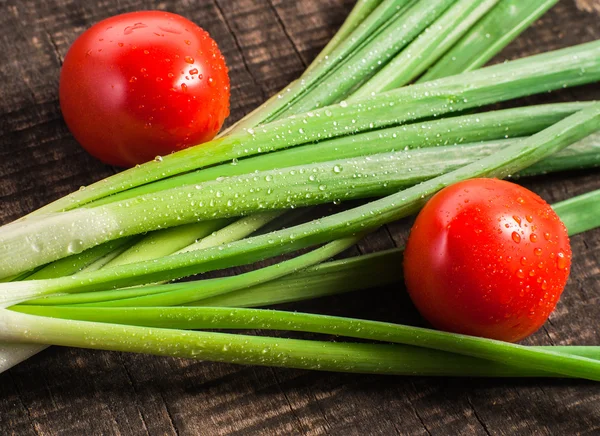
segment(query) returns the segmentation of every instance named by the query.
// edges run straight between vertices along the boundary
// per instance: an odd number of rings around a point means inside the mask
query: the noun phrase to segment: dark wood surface
[[[547,380],[438,379],[339,374],[240,366],[110,352],[101,352],[53,347],[0,376],[0,434],[124,435],[306,434],[484,434],[600,434],[600,385],[585,381]],[[184,15],[207,29],[219,44],[227,60],[232,80],[232,120],[237,119],[299,75],[339,26],[352,6],[353,0],[178,0],[153,2],[148,0],[0,0],[0,222],[5,223],[71,191],[114,173],[116,169],[101,164],[81,150],[62,123],[57,98],[58,75],[63,57],[76,36],[93,23],[114,14],[141,9],[164,9]],[[600,230],[573,237],[574,265],[564,296],[545,327],[524,343],[531,344],[600,344],[598,321],[600,317]],[[505,50],[494,62],[600,38],[600,8],[596,0],[561,0],[557,6]],[[421,323],[400,286],[292,305],[293,309],[410,323]],[[526,180],[524,184],[552,202],[600,187],[597,170]],[[409,220],[393,224],[366,239],[353,252],[369,252],[401,243],[407,235]],[[594,85],[526,99],[524,103],[600,98],[600,86]]]

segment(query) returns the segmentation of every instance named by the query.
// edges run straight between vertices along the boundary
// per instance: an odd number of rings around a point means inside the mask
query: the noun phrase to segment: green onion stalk
[[[324,174],[310,170],[314,166],[302,167],[294,167],[289,171],[295,175],[304,173],[306,178],[316,177],[315,184],[308,188],[304,185],[297,196],[303,199],[315,200],[322,192],[320,183],[326,183],[330,190],[338,194],[332,198],[341,198],[348,196],[357,197],[364,190],[365,195],[386,195],[454,170],[497,151],[517,144],[519,140],[503,140],[457,146],[444,146],[433,149],[427,148],[374,155],[366,159],[346,160],[339,166],[351,176],[346,180],[333,177],[333,184],[326,176],[338,174],[331,168]],[[579,168],[578,161],[583,158],[586,165],[593,163],[600,164],[600,136],[596,134],[586,138],[567,149],[554,154],[528,168],[528,174],[535,174],[545,172],[547,168],[560,169]],[[209,237],[180,252],[184,253],[214,246],[222,246],[222,240],[215,242]],[[211,284],[223,289],[227,280],[238,280],[231,278],[221,278],[208,282],[204,281],[200,284],[208,294]],[[131,256],[135,256],[135,261],[140,262],[146,259],[136,252],[124,257],[127,261],[116,263],[108,263],[108,267],[133,263]],[[192,291],[190,299],[178,300],[172,304],[184,304],[194,301],[196,293]],[[188,282],[170,285],[175,288],[189,288]],[[432,164],[432,152],[444,163]],[[151,286],[134,292],[150,292]],[[272,219],[272,214],[262,214],[267,219]],[[284,178],[279,182],[288,184]],[[337,183],[337,189],[330,185]],[[411,172],[412,164],[416,169]],[[212,236],[219,237],[221,232]],[[233,227],[239,226],[239,220]],[[163,285],[158,289],[166,289]],[[143,304],[139,301],[135,304]]]
[[[75,244],[75,246],[71,248],[71,249],[76,251],[79,247],[78,248],[78,244]],[[114,187],[112,187],[112,189],[109,188],[109,192],[111,190],[114,192]],[[168,230],[164,232],[167,232],[171,230],[172,229],[168,229]],[[165,235],[165,241],[168,240]],[[137,258],[134,255],[133,259]],[[189,225],[193,227],[193,224],[191,224]],[[466,4],[468,2],[462,2]],[[182,232],[182,234],[184,233],[186,232]],[[251,132],[246,132],[249,133]],[[76,201],[75,203],[77,203]],[[174,228],[173,230],[175,230]]]
[[[24,300],[51,294],[81,292],[131,286],[178,278],[208,271],[246,264],[346,237],[374,230],[384,224],[416,212],[430,196],[444,187],[465,179],[475,177],[506,177],[582,139],[600,129],[600,103],[596,103],[531,136],[520,140],[490,155],[460,168],[383,198],[352,209],[300,225],[216,247],[165,257],[160,262],[148,261],[102,269],[98,271],[54,279],[5,283],[0,285],[0,300],[6,306]]]
[[[317,59],[313,65],[319,64],[323,57],[329,57],[330,52],[346,38],[349,44],[343,53],[348,54],[353,48],[357,46],[356,42],[365,39],[365,35],[370,35],[374,29],[386,22],[394,13],[399,17],[404,13],[411,2],[399,2],[389,1],[385,2],[359,1],[355,8],[342,28],[327,47],[323,51],[321,59]],[[467,30],[466,22],[461,15],[452,14],[456,29]],[[491,2],[485,3],[485,4],[478,7],[477,17],[492,6]],[[459,3],[452,6],[451,10],[464,10],[465,5]],[[171,233],[169,232],[163,232],[163,238],[165,241]],[[514,13],[513,8],[505,8],[514,16],[519,14]],[[438,29],[434,29],[435,31],[428,32],[430,35],[440,33]],[[359,32],[353,32],[358,26],[362,26]],[[503,22],[502,17],[497,15],[498,22]],[[194,236],[193,229],[193,225],[192,227],[189,238]],[[447,26],[451,20],[446,19],[445,22]],[[174,231],[175,235],[179,236],[179,232]],[[505,38],[504,41],[506,43],[510,40]],[[376,13],[372,11],[376,8],[378,8]],[[450,41],[446,36],[445,40]],[[493,39],[488,38],[488,42]],[[342,55],[339,59],[345,57]]]
[[[431,68],[424,75],[419,78],[417,82],[424,82],[476,69],[484,65],[503,49],[509,43],[559,1],[557,0],[541,0],[533,1],[511,0],[504,0],[499,2],[495,8],[476,24]]]
[[[410,3],[417,3],[413,2],[405,3],[407,2],[388,1],[381,5],[381,2],[363,1],[359,1],[348,18],[348,19],[342,28],[327,47],[323,51],[320,58],[316,59],[312,66],[319,64],[324,57],[329,57],[330,52],[337,46],[346,39],[351,41],[343,53],[351,53],[352,49],[357,46],[357,41],[361,41],[384,23],[393,15],[398,16],[402,15]],[[176,230],[159,232],[161,241],[169,241],[171,245],[181,245],[191,238],[200,239],[203,235],[203,228],[201,228],[198,236],[195,226],[186,226],[187,231],[178,231]],[[139,247],[135,246],[130,249],[124,256],[125,260],[134,259],[127,255],[133,252],[142,253],[148,244],[144,241],[140,241]],[[150,243],[155,243],[154,236],[149,236]],[[361,27],[360,31],[353,32],[360,25]],[[122,255],[118,261],[123,262]],[[373,12],[374,8],[378,8],[377,12]],[[466,28],[464,22],[461,28]],[[167,250],[160,250],[164,254]],[[357,84],[360,79],[357,78]],[[455,21],[460,18],[458,16]],[[246,221],[245,217],[242,221]],[[23,278],[22,274],[19,278]]]
[[[188,304],[204,306],[243,307],[253,307],[298,301],[357,290],[399,283],[402,279],[397,270],[402,263],[402,247],[371,254],[323,263],[310,267],[303,263],[300,271],[284,275],[274,271],[290,267],[289,261],[255,271],[221,279],[209,279],[173,284],[168,284],[74,294],[68,294],[25,301],[20,305],[56,305],[108,307],[135,307],[183,305]],[[600,222],[600,189],[553,205],[555,211],[567,227],[570,236],[598,227]],[[275,272],[280,277],[273,280],[271,274]],[[306,262],[301,255],[297,262]],[[240,283],[245,283],[245,287],[238,289]]]
[[[372,20],[369,22],[371,26],[375,23],[375,25],[379,25],[391,16],[389,11],[396,10],[399,15],[405,8],[406,4],[400,5],[394,2],[385,2],[381,5],[377,2],[359,2],[349,18],[349,22],[353,23],[352,25],[343,27],[340,31],[338,35],[347,35],[348,29],[355,29],[360,24],[355,17],[364,17],[376,7],[381,6],[381,13],[374,13],[368,18]],[[166,240],[172,237],[179,240],[177,242],[173,241],[176,244],[183,244],[186,240],[195,238],[197,239],[203,236],[201,231],[200,235],[194,234],[195,226],[188,226],[191,232],[187,235],[183,234],[186,232],[170,231],[162,232],[161,240]],[[468,28],[461,16],[455,13],[449,15],[454,18],[451,20],[445,19],[446,25],[453,20],[456,25],[455,28],[467,29]],[[365,34],[369,34],[371,29],[367,27],[366,31],[363,25],[362,34],[355,35],[353,32],[352,41],[360,41]],[[491,5],[491,3],[485,3],[477,8],[479,16],[485,11],[487,11]],[[464,10],[465,5],[459,2],[449,10]],[[337,44],[332,42],[324,51],[324,55],[328,53],[328,49]],[[429,32],[429,36],[440,32],[437,28]],[[143,252],[139,248],[133,247],[132,250]],[[177,180],[177,182],[186,183],[184,180]],[[204,180],[208,180],[206,178],[207,174],[206,173]],[[369,23],[363,23],[365,26]],[[506,43],[508,40],[504,39]],[[161,188],[157,186],[156,189]]]
[[[260,152],[256,148],[245,150],[241,149],[239,154],[228,155],[219,152],[219,140],[203,145],[203,146],[169,156],[165,156],[160,162],[151,162],[140,167],[126,171],[90,186],[84,190],[76,192],[39,210],[36,214],[73,208],[112,194],[177,174],[193,170],[217,162],[230,162],[235,159],[239,159],[245,155],[268,152],[273,150],[269,147],[261,148]],[[367,21],[357,28],[363,33],[354,33],[344,41],[352,47],[356,46],[359,41],[364,41],[371,34],[373,29],[362,30]],[[405,8],[400,6],[410,2],[388,1],[381,2],[379,7],[369,18],[382,7],[399,14]],[[246,127],[238,127],[231,133],[241,141],[241,137],[248,141],[248,128],[253,129],[261,122],[253,122]],[[348,133],[343,131],[339,134],[353,134],[370,127],[354,125]],[[210,154],[217,153],[214,160],[208,160],[202,151],[209,147]],[[286,141],[291,135],[281,135],[284,143],[281,147],[297,145]],[[278,95],[271,101],[278,102],[275,106],[287,106]],[[533,0],[527,4],[539,4],[548,3],[537,0]],[[260,108],[259,113],[267,113],[268,109]],[[188,161],[189,166],[180,166],[183,161]],[[245,124],[251,123],[249,119],[245,117]],[[193,150],[199,154],[195,160]],[[327,66],[319,66],[319,69],[325,70]],[[512,12],[515,8],[504,8]],[[344,53],[351,53],[351,49],[347,49]],[[383,66],[387,59],[381,59]],[[381,21],[376,21],[376,25],[381,25]],[[324,139],[317,136],[313,140]],[[505,39],[504,44],[508,43],[510,39]],[[489,38],[488,41],[492,41],[496,38]],[[477,52],[477,50],[469,50],[469,52]],[[335,61],[329,60],[328,65]],[[498,19],[503,18],[497,15]],[[389,14],[384,16],[389,18]]]
[[[347,104],[319,109],[311,113],[274,122],[260,127],[258,132],[246,133],[246,140],[239,142],[235,134],[221,138],[217,154],[233,156],[245,153],[249,155],[314,141],[324,136],[334,138],[357,132],[358,128],[371,129],[454,112],[571,85],[583,84],[600,80],[600,42],[594,42],[497,65],[447,78],[386,92]],[[1,257],[0,276],[10,276],[111,240],[145,232],[209,219],[226,218],[268,210],[282,210],[297,205],[293,197],[296,189],[301,191],[304,187],[295,180],[289,185],[274,184],[275,174],[267,174],[255,187],[249,187],[246,180],[260,179],[259,175],[250,174],[240,179],[219,179],[207,183],[170,189],[96,207],[84,207],[66,212],[40,215],[5,226],[0,230],[0,240],[4,249]],[[194,156],[203,155],[207,164],[218,163],[219,158],[212,154],[212,148],[209,143],[206,147],[193,151]],[[335,163],[320,163],[322,167],[335,172]],[[170,159],[179,162],[181,157],[190,151],[184,151]],[[48,234],[54,235],[50,241],[42,236]],[[191,158],[180,163],[187,166]],[[324,201],[329,201],[332,196],[324,196]],[[206,191],[211,198],[207,203]]]
[[[233,363],[344,372],[406,375],[512,377],[574,377],[598,380],[600,373],[599,347],[530,347],[406,326],[333,317],[265,311],[259,316],[268,315],[271,320],[268,328],[277,328],[280,323],[287,324],[286,329],[301,325],[303,329],[327,331],[350,336],[385,338],[385,342],[418,343],[418,346],[377,344],[341,343],[230,334],[226,333],[181,330],[61,319],[37,316],[4,309],[0,321],[2,340],[134,352]],[[240,319],[250,320],[252,313],[232,312]],[[211,308],[212,315],[218,314],[218,308]],[[234,309],[226,309],[230,314]]]
[[[386,323],[285,312],[210,307],[206,308],[167,308],[163,307],[133,308],[94,308],[59,306],[21,306],[11,308],[19,314],[10,313],[2,318],[9,336],[15,340],[114,350],[141,352],[218,361],[336,371],[412,375],[509,377],[553,377],[562,376],[598,379],[597,364],[593,361],[600,357],[599,347],[524,347],[490,340]],[[323,264],[295,274],[307,276],[320,276],[326,280],[336,274],[339,281],[324,285],[319,281],[323,289],[343,286],[343,279],[352,287],[354,277],[359,278],[383,263],[394,262],[385,269],[392,270],[401,259],[400,249]],[[174,329],[205,328],[295,330],[329,334],[388,342],[397,342],[414,346],[343,343],[267,338],[217,333],[179,331]],[[598,213],[587,214],[581,224],[577,224],[578,211],[599,207],[600,190],[553,205],[556,211],[566,223],[571,235],[584,228],[598,225]],[[304,277],[297,277],[295,282],[299,290],[306,285]],[[139,327],[110,324],[115,322]]]
[[[175,249],[189,244],[191,239],[201,239],[201,243],[195,243],[180,250],[188,250],[192,248],[202,248],[202,237],[206,235],[206,230],[210,223],[198,223],[155,232],[145,239],[125,238],[118,239],[118,244],[108,243],[86,251],[79,255],[73,255],[51,264],[33,273],[27,272],[19,275],[12,280],[26,279],[40,279],[71,274],[79,270],[92,271],[108,265],[115,265],[142,260],[169,254]],[[319,74],[323,77],[329,68],[352,54],[352,51],[371,42],[369,38],[379,27],[386,26],[394,19],[399,19],[416,1],[379,1],[363,0],[358,2],[344,25],[308,70],[315,70],[324,60],[328,60]],[[257,218],[251,217],[243,218],[212,237],[206,238],[206,247],[214,241],[225,242],[246,236],[272,219],[269,213],[262,213]],[[258,123],[256,115],[271,109],[262,108],[259,112],[246,117],[246,126],[254,125]],[[278,95],[267,104],[283,107]],[[114,192],[115,186],[106,187],[106,183],[104,187],[109,192]],[[340,45],[344,46],[334,56],[330,56]],[[247,119],[254,117],[254,124]],[[464,23],[461,28],[466,29]],[[218,225],[223,224],[217,220]]]

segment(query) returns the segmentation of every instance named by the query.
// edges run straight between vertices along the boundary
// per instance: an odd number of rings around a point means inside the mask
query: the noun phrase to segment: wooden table
[[[101,352],[53,347],[0,376],[0,434],[62,434],[66,435],[117,434],[344,434],[567,434],[600,432],[600,386],[592,382],[560,380],[516,380],[420,378],[338,374],[220,364],[110,352]],[[230,68],[232,84],[232,121],[242,116],[299,75],[341,24],[354,0],[180,0],[152,2],[148,0],[0,0],[0,169],[1,223],[6,223],[66,193],[116,172],[87,155],[69,134],[61,118],[57,97],[58,75],[63,57],[77,35],[94,23],[106,17],[128,11],[157,8],[179,13],[202,25],[218,41]],[[545,327],[524,343],[531,344],[600,344],[598,324],[600,317],[600,230],[573,237],[574,264],[570,280],[561,302]],[[600,38],[600,7],[597,0],[564,0],[502,53],[496,62]],[[421,323],[400,286],[292,305],[293,309],[410,323]],[[553,202],[600,187],[600,178],[595,170],[525,180],[524,184]],[[402,243],[408,231],[408,220],[388,226],[360,244],[353,252],[369,252]],[[600,98],[600,86],[593,85],[523,100],[525,104],[553,101]]]

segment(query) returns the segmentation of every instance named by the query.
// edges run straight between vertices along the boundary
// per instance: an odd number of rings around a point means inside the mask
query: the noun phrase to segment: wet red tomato
[[[516,184],[496,179],[471,179],[443,189],[428,202],[419,214],[410,234],[405,253],[404,268],[406,285],[414,303],[423,316],[435,327],[443,330],[515,342],[531,334],[541,327],[555,307],[566,283],[570,269],[571,251],[567,230],[551,207],[536,194]]]
[[[73,44],[66,55],[61,73],[59,94],[61,109],[69,129],[84,148],[104,162],[120,166],[131,166],[174,151],[212,139],[220,129],[229,111],[229,78],[224,59],[215,42],[205,31],[190,21],[178,15],[159,11],[143,11],[114,16],[98,23],[83,33]]]

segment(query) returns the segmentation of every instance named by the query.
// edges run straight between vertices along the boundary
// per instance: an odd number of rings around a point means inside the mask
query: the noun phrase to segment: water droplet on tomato
[[[189,70],[189,74],[192,75],[198,74],[198,69],[194,68]]]
[[[181,84],[181,88],[183,91],[187,91],[187,87],[188,88],[186,84],[184,83]]]
[[[137,81],[137,77],[136,76],[132,76],[129,81],[131,83],[133,83]]]
[[[513,231],[511,236],[513,241],[516,243],[520,243],[521,239],[521,236],[515,231]]]
[[[542,249],[538,247],[537,246],[534,250],[534,254],[537,256],[541,256],[542,254]]]
[[[156,26],[160,29],[166,32],[176,34],[181,34],[182,32],[176,29],[166,26],[162,25],[164,26]]]
[[[185,56],[184,59],[185,62],[189,64],[193,64],[194,62],[194,58],[190,56]]]
[[[191,45],[191,41],[187,40],[184,40],[185,44],[187,45]]]
[[[518,269],[516,274],[518,278],[524,278],[525,276],[525,274],[523,270],[522,269]]]
[[[149,50],[144,50],[143,53],[147,55],[148,54],[150,53]]]
[[[515,222],[519,225],[521,225],[521,218],[515,215],[512,217]]]
[[[526,265],[527,261],[527,259],[524,255],[523,257],[521,257],[520,261],[521,265]]]
[[[525,202],[525,200],[523,198],[519,197],[518,197],[516,201],[520,204],[524,204]]]
[[[536,242],[537,240],[537,235],[534,233],[533,232],[530,236],[530,241],[532,242]]]
[[[551,238],[551,236],[549,232],[545,232],[544,235],[544,237],[548,242]]]
[[[124,30],[124,34],[127,35],[131,34],[134,31],[138,29],[140,29],[148,27],[148,26],[140,22],[138,22],[131,26],[127,26]]]
[[[563,270],[567,268],[569,262],[568,261],[568,260],[563,252],[559,252],[557,258],[557,265],[558,269]]]
[[[118,44],[119,47],[123,47],[124,45],[124,43],[120,42]]]

